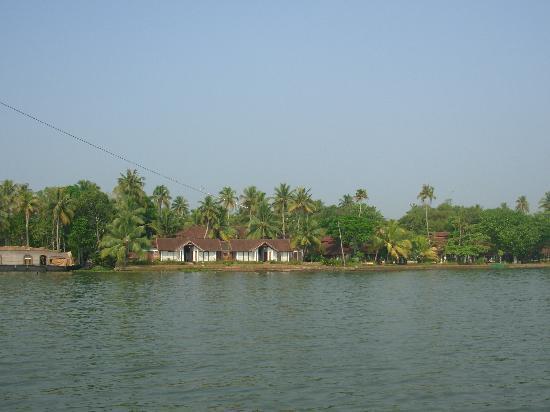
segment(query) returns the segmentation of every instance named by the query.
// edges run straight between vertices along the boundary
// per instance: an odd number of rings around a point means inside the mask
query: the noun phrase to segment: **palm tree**
[[[411,241],[407,238],[407,234],[406,230],[400,227],[396,221],[389,221],[385,227],[379,228],[378,235],[382,240],[386,249],[388,260],[398,260],[402,258],[406,259],[411,251],[412,247]]]
[[[111,224],[107,226],[108,232],[100,243],[102,258],[109,256],[116,258],[116,267],[125,266],[130,252],[141,254],[144,248],[148,247],[149,242],[145,235],[144,221],[142,217],[145,212],[144,208],[136,208],[132,206],[132,201],[128,199],[123,199],[117,206],[117,210],[116,217]]]
[[[181,227],[181,223],[178,219],[174,211],[170,209],[166,208],[162,209],[158,217],[151,225],[157,234],[163,237],[173,236]]]
[[[371,237],[368,243],[368,244],[375,252],[374,262],[378,262],[378,255],[382,247],[385,246],[384,240],[381,236],[380,228],[375,231],[375,232]]]
[[[163,205],[168,208],[170,206],[170,202],[171,198],[168,188],[164,185],[158,185],[160,186],[156,186],[153,192],[153,198],[157,204],[158,208],[159,216],[160,216],[162,208],[162,204]]]
[[[178,218],[183,219],[189,214],[189,205],[186,199],[182,196],[177,196],[174,200],[172,204],[172,209],[175,213]]]
[[[144,178],[138,175],[137,170],[133,170],[127,169],[126,174],[121,174],[118,179],[118,183],[115,189],[115,193],[119,196],[126,196],[135,199],[138,203],[142,204],[145,197],[144,186]]]
[[[241,196],[241,200],[242,206],[248,209],[249,215],[248,229],[250,230],[252,216],[256,213],[259,203],[265,199],[265,193],[260,191],[254,186],[249,186],[243,190],[243,194]]]
[[[291,201],[294,191],[290,189],[289,185],[285,183],[281,183],[278,187],[275,188],[275,194],[273,202],[273,205],[277,213],[281,214],[282,226],[282,235],[285,240],[286,238],[286,215],[288,211],[290,201]]]
[[[226,211],[227,217],[229,220],[230,211],[236,207],[238,199],[235,190],[228,186],[221,188],[219,195],[219,202]]]
[[[300,227],[300,216],[306,216],[316,210],[315,205],[311,197],[310,190],[303,187],[298,187],[295,191],[293,196],[289,205],[289,212],[298,214],[298,230]]]
[[[17,202],[19,209],[24,213],[25,217],[26,239],[26,246],[29,247],[29,222],[31,214],[35,213],[37,209],[38,205],[38,199],[31,190],[30,191],[26,184],[19,187],[17,194]]]
[[[547,191],[544,196],[539,202],[539,206],[543,211],[550,212],[550,191]]]
[[[339,205],[338,206],[342,208],[348,208],[353,206],[354,204],[354,200],[353,196],[349,194],[345,194],[339,201]]]
[[[430,238],[429,230],[428,217],[428,203],[431,207],[432,200],[436,198],[434,194],[434,188],[427,184],[422,185],[422,189],[416,198],[421,200],[425,207],[425,215],[427,235],[428,239]]]
[[[364,189],[357,189],[355,196],[355,201],[359,203],[359,216],[361,216],[362,210],[362,203],[363,201],[368,199],[368,195],[366,190]]]
[[[429,240],[422,235],[419,235],[412,238],[412,252],[414,257],[419,261],[437,261],[437,250],[435,247],[431,246]]]
[[[277,233],[277,226],[275,222],[275,217],[267,201],[265,200],[259,204],[258,209],[256,215],[252,217],[249,234],[250,238],[258,239],[267,238],[272,238],[276,237]]]
[[[527,200],[526,196],[522,195],[516,200],[516,211],[518,211],[522,213],[527,214],[529,213],[529,204]]]
[[[69,224],[74,214],[72,202],[70,196],[66,192],[65,187],[56,187],[54,193],[53,215],[56,229],[56,250],[60,250],[60,245],[59,228],[60,224],[64,226]]]
[[[297,231],[293,237],[292,242],[293,247],[299,248],[302,252],[304,256],[310,251],[312,247],[319,248],[321,244],[322,232],[317,222],[313,219],[307,219]]]
[[[200,205],[198,209],[199,215],[200,223],[206,224],[206,229],[205,233],[204,238],[207,238],[210,225],[214,223],[219,217],[219,210],[211,195],[207,195],[204,200],[200,202]]]

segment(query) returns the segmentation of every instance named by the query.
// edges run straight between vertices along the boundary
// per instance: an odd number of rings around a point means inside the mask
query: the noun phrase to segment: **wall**
[[[0,264],[5,265],[25,265],[24,257],[28,255],[32,257],[32,266],[40,266],[40,256],[45,254],[46,258],[46,264],[50,266],[50,259],[55,257],[62,258],[67,258],[67,254],[63,252],[50,251],[20,250],[13,251],[5,250],[0,250],[1,263]]]

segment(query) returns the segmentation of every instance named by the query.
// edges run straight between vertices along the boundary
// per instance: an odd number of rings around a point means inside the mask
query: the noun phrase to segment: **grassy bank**
[[[268,263],[235,263],[229,264],[220,262],[218,263],[198,263],[194,264],[188,263],[177,264],[171,263],[164,264],[136,265],[132,265],[122,269],[116,269],[117,272],[163,272],[167,271],[184,272],[198,272],[202,271],[217,272],[293,272],[316,271],[346,272],[350,271],[365,272],[387,272],[413,270],[465,270],[496,269],[500,270],[513,269],[519,269],[550,268],[550,262],[544,263],[514,264],[418,264],[396,265],[392,264],[386,265],[353,264],[345,266],[328,266],[317,262],[309,263],[305,262],[300,264]],[[78,272],[109,272],[114,270],[104,268],[99,268],[92,270],[82,270]]]

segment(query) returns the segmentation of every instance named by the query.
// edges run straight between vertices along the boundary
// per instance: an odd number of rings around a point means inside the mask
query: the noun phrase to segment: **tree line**
[[[327,235],[354,261],[403,262],[410,260],[424,262],[442,259],[464,263],[490,259],[501,261],[530,261],[545,258],[543,248],[550,245],[550,191],[539,201],[539,211],[531,213],[526,196],[519,197],[513,209],[502,203],[499,208],[485,209],[477,205],[470,207],[455,205],[448,199],[434,208],[435,190],[431,185],[423,185],[418,195],[419,204],[415,204],[398,220],[385,219],[376,207],[368,204],[368,191],[361,187],[353,194],[344,194],[337,205],[328,205],[312,197],[311,190],[305,187],[291,187],[283,182],[269,195],[254,186],[246,187],[240,195],[231,187],[223,187],[217,196],[206,195],[193,210],[182,195],[173,197],[165,185],[156,186],[150,196],[144,191],[145,179],[134,170],[127,170],[118,179],[112,194],[104,193],[96,183],[85,180],[63,187],[47,187],[34,193],[27,184],[18,184],[6,179],[0,185],[0,242],[5,245],[22,245],[71,251],[80,263],[92,262],[110,266],[126,264],[130,256],[139,256],[150,247],[152,238],[174,236],[178,231],[195,224],[206,227],[205,237],[228,239],[245,236],[249,238],[290,238],[294,247],[303,250],[306,260],[327,260],[321,241]],[[434,232],[446,232],[445,242],[439,243]]]

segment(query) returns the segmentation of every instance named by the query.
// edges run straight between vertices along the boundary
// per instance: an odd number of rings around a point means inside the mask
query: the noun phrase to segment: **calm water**
[[[515,271],[411,272],[371,274],[296,273],[238,274],[181,273],[105,275],[0,274],[0,410],[118,409],[123,410],[324,410],[550,410],[550,270],[519,270]]]

